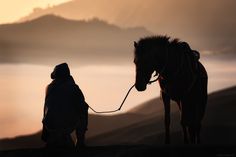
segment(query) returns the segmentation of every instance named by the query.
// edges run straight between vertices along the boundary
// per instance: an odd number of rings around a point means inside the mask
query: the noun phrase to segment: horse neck
[[[161,50],[158,48],[157,48],[154,46],[151,52],[151,56],[150,56],[151,58],[149,59],[153,60],[154,65],[153,65],[156,72],[160,73],[161,72],[162,72],[166,65],[167,56],[168,54],[166,52],[167,49],[163,47]]]
[[[167,80],[171,80],[174,76],[176,71],[177,71],[179,67],[179,63],[178,65],[180,58],[178,54],[179,53],[176,53],[174,49],[171,45],[168,45],[168,47],[164,48],[162,52],[160,53],[162,54],[161,57],[159,57],[161,61],[163,62],[159,61],[160,63],[161,64],[157,65],[156,71],[159,73],[161,73],[162,77]]]

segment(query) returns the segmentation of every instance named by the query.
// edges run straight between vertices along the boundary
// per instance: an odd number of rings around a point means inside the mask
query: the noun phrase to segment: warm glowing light
[[[0,24],[3,23],[9,23],[17,21],[21,18],[29,14],[34,8],[39,7],[44,8],[59,4],[61,3],[71,1],[69,0],[19,0],[0,0]]]

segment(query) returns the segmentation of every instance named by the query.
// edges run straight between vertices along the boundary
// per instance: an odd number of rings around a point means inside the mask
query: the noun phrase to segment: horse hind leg
[[[201,125],[200,124],[192,127],[189,127],[189,130],[190,140],[192,144],[200,144],[201,140],[200,142],[200,135]]]
[[[189,109],[190,111],[189,104],[190,104],[186,99],[181,101],[180,100],[181,112],[181,125],[183,130],[184,144],[186,144],[193,143],[194,139],[194,133],[193,128],[188,124],[190,124],[189,121],[190,114],[189,113]]]
[[[187,126],[182,124],[183,134],[184,140],[184,144],[189,144],[189,139],[188,130]]]
[[[197,125],[196,132],[196,144],[200,144],[201,142],[200,137],[201,125],[200,123],[198,127]]]
[[[189,131],[190,143],[192,144],[196,144],[196,134],[197,136],[196,132],[196,128],[192,126],[189,126],[188,131]]]
[[[168,144],[170,143],[170,97],[163,92],[161,92],[162,97],[164,105],[165,113],[165,118],[164,116],[165,120],[165,143]]]

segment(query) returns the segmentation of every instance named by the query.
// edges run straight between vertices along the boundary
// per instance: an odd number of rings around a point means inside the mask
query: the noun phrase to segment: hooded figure
[[[58,147],[74,147],[73,141],[71,137],[71,133],[76,129],[77,141],[76,147],[80,147],[85,146],[85,134],[87,130],[88,118],[88,106],[86,102],[83,94],[78,85],[76,85],[74,80],[70,73],[69,67],[65,62],[56,66],[51,74],[51,78],[54,80],[47,86],[44,108],[43,129],[42,138],[47,144],[47,146]]]

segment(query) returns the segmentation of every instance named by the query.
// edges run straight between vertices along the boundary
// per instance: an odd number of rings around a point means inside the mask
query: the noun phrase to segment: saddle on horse
[[[192,69],[193,71],[197,71],[198,69],[198,62],[200,58],[200,53],[198,51],[194,50],[192,50],[188,43],[184,42],[180,42],[182,43],[180,45],[183,52],[189,55],[190,55],[190,59],[191,61],[189,62],[192,62]]]

